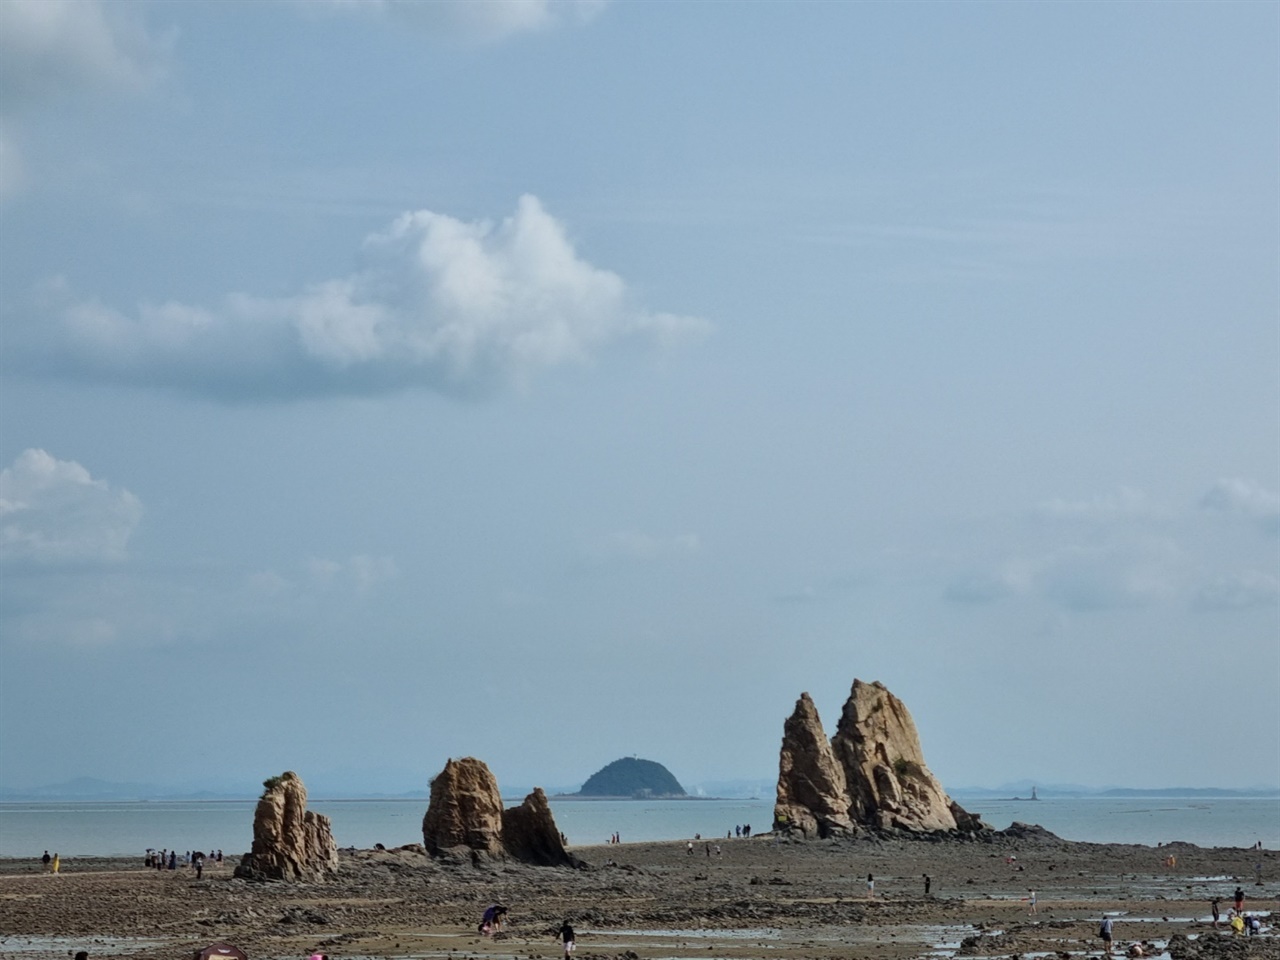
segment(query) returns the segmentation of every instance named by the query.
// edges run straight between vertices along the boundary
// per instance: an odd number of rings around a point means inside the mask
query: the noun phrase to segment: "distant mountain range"
[[[194,790],[148,783],[121,782],[90,778],[77,778],[63,782],[24,789],[0,788],[0,802],[186,800],[255,800],[261,794],[261,784],[227,783],[217,790],[207,788]],[[1039,799],[1155,797],[1178,798],[1237,798],[1280,797],[1280,787],[1261,785],[1245,788],[1201,788],[1191,787],[1135,788],[1112,786],[1103,788],[1020,780],[993,787],[967,786],[948,790],[953,797],[964,800],[1029,798],[1034,785]],[[689,796],[732,799],[772,799],[776,782],[774,778],[761,777],[752,779],[706,781],[688,787]],[[308,791],[312,799],[428,799],[425,789],[395,793],[334,789],[318,784]],[[530,786],[505,788],[504,797],[518,801],[534,788]],[[580,787],[576,785],[545,788],[549,795],[574,794]]]

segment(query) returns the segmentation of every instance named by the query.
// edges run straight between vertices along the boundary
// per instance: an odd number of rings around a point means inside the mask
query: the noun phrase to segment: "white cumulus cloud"
[[[73,461],[58,460],[42,449],[27,449],[9,467],[0,472],[0,559],[7,563],[29,562],[39,564],[116,562],[125,558],[129,538],[142,517],[142,503],[128,490],[114,489],[103,480],[93,478],[87,469]]]
[[[465,222],[427,209],[406,213],[364,242],[365,268],[348,276],[317,283],[292,296],[269,299],[234,293],[212,309],[183,303],[143,304],[132,315],[98,302],[76,297],[64,280],[52,280],[40,290],[32,314],[52,322],[33,324],[13,338],[10,366],[234,398],[382,392],[416,385],[458,395],[480,395],[503,383],[522,380],[540,369],[589,360],[600,347],[627,338],[663,345],[710,328],[702,319],[645,310],[634,303],[621,277],[579,258],[562,225],[532,196],[524,196],[513,215],[499,222]]]

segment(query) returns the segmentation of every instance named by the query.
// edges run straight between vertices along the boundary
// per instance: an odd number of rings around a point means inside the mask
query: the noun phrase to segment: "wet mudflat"
[[[319,950],[335,958],[554,958],[563,955],[553,933],[566,918],[576,928],[580,958],[852,958],[1102,956],[1097,923],[1104,912],[1113,916],[1116,952],[1145,940],[1159,957],[1166,949],[1208,957],[1280,958],[1280,939],[1272,930],[1244,942],[1209,923],[1209,900],[1220,896],[1224,917],[1237,884],[1246,891],[1245,909],[1271,916],[1280,894],[1280,853],[1269,851],[1067,843],[1048,837],[998,837],[991,842],[900,840],[774,842],[768,837],[719,841],[721,854],[688,853],[684,843],[651,843],[575,848],[589,870],[546,869],[506,861],[474,865],[433,861],[416,848],[343,851],[338,878],[321,884],[252,883],[232,878],[230,861],[196,881],[192,870],[154,871],[124,860],[69,861],[58,876],[43,874],[37,861],[0,861],[0,955],[21,960],[62,957],[83,948],[95,956],[186,959],[194,949],[222,939],[258,958],[301,958]],[[511,906],[507,929],[492,938],[475,933],[483,908],[496,901]],[[1176,868],[1164,865],[1170,852],[1177,856]]]

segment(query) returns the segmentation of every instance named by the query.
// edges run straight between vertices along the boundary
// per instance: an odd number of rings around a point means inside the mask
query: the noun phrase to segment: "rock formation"
[[[429,805],[423,821],[424,847],[434,857],[462,857],[478,863],[487,858],[510,857],[530,864],[552,866],[577,866],[581,863],[566,851],[544,792],[539,787],[527,796],[521,806],[504,811],[496,779],[483,761],[471,757],[447,761],[441,773],[432,781]]]
[[[831,746],[844,771],[849,790],[849,812],[854,821],[887,830],[897,829],[915,832],[953,831],[958,828],[949,797],[925,765],[916,727],[905,705],[879,682],[867,684],[855,679]]]
[[[579,866],[581,862],[566,851],[544,791],[536,787],[524,800],[520,806],[504,810],[502,814],[502,844],[507,854],[522,862],[543,866]]]
[[[826,738],[815,706],[808,693],[802,693],[784,727],[774,818],[778,827],[798,832],[807,837],[825,837],[850,833],[854,827],[849,816],[849,799],[844,771],[836,761],[831,744]]]
[[[431,856],[464,855],[473,859],[478,856],[500,856],[503,851],[501,842],[503,807],[496,779],[485,764],[477,759],[469,757],[458,760],[449,759],[444,768],[431,782],[429,806],[423,821],[424,845]]]
[[[235,876],[258,880],[309,880],[320,879],[337,871],[338,863],[337,846],[332,836],[329,817],[306,811],[306,788],[296,773],[290,771],[264,782],[265,790],[255,810],[252,849],[235,869]]]
[[[816,711],[807,694],[803,694],[784,730],[774,828],[809,836],[831,836],[866,828],[879,831],[903,831],[913,833],[976,833],[990,828],[953,801],[925,765],[916,728],[907,707],[879,682],[868,684],[856,679],[833,738],[828,744]]]

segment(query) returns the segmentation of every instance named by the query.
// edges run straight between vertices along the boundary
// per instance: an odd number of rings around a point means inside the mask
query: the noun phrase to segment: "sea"
[[[66,859],[77,857],[143,856],[146,849],[222,850],[225,856],[238,856],[250,848],[255,800],[195,801],[61,802],[0,802],[0,858],[38,858],[46,849]],[[1260,841],[1265,849],[1280,849],[1280,798],[1116,798],[968,799],[957,795],[956,800],[999,830],[1017,821],[1039,825],[1067,840],[1151,845],[1181,841],[1208,847],[1251,847]],[[766,832],[771,825],[773,799],[593,800],[552,796],[550,803],[557,825],[573,846],[605,844],[615,832],[622,841],[685,841],[695,837],[715,841],[749,824],[755,834]],[[328,816],[339,847],[370,848],[380,843],[388,847],[422,842],[421,827],[427,799],[391,799],[311,800],[307,808]]]

